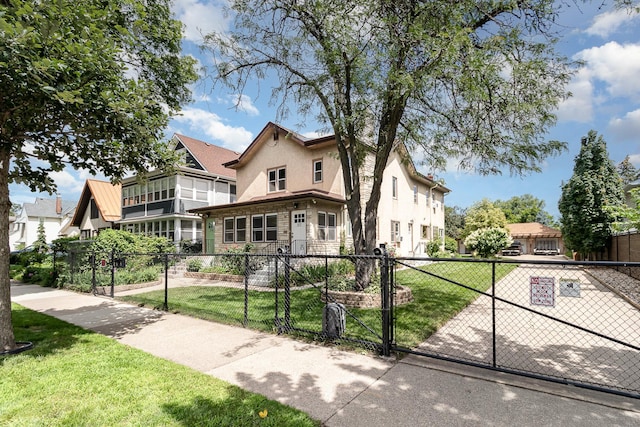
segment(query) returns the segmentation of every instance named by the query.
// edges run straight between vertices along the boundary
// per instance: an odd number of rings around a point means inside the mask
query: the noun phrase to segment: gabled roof
[[[284,138],[301,146],[312,149],[328,145],[335,144],[335,139],[333,135],[330,135],[317,138],[309,138],[290,130],[272,122],[268,122],[267,124],[240,156],[224,164],[226,167],[235,169],[245,165],[253,156],[258,150],[261,144],[270,139],[275,141]],[[269,139],[264,139],[265,135],[269,135]]]
[[[56,207],[57,199],[36,198],[34,203],[24,203],[23,206],[24,211],[27,217],[59,218],[73,213],[76,206],[76,201],[61,200],[62,211],[59,215],[56,211]]]
[[[267,124],[244,152],[237,158],[225,164],[225,166],[235,169],[245,165],[253,156],[257,152],[260,145],[271,139],[276,140],[284,138],[306,148],[313,149],[336,144],[334,134],[316,138],[308,138],[286,128],[272,122]],[[432,188],[436,188],[443,193],[449,193],[451,190],[436,181],[430,176],[426,176],[417,171],[415,165],[404,144],[397,144],[396,149],[412,177],[427,184]],[[269,135],[268,139],[264,138],[265,135]]]
[[[174,134],[174,138],[184,146],[198,163],[209,173],[235,179],[236,174],[235,170],[228,168],[224,164],[238,158],[240,153],[180,134]]]
[[[104,221],[111,222],[119,220],[121,216],[121,184],[114,185],[109,182],[89,179],[85,183],[80,199],[76,208],[75,214],[70,225],[79,227],[89,205],[91,198],[94,199],[99,212]]]
[[[533,237],[542,238],[546,237],[551,238],[559,238],[563,236],[560,230],[547,226],[537,222],[533,222],[531,223],[519,223],[507,224],[507,227],[510,233],[513,238],[518,238]]]

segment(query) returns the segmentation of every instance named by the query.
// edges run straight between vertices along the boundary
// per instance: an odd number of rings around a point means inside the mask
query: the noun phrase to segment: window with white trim
[[[323,164],[322,159],[318,160],[314,160],[313,163],[313,182],[315,183],[319,183],[323,181]]]
[[[398,198],[398,194],[397,177],[393,176],[392,177],[392,197],[393,199],[397,199]]]
[[[284,168],[272,169],[268,171],[268,192],[282,191],[286,189],[286,169]]]
[[[227,243],[233,243],[234,241],[235,231],[234,227],[235,221],[233,217],[228,217],[230,218],[224,218],[224,242]]]
[[[235,241],[238,242],[246,242],[247,217],[236,217],[235,220]]]
[[[400,222],[396,221],[391,221],[391,242],[399,242],[401,241],[400,232]]]
[[[277,214],[273,214],[265,214],[266,234],[266,241],[277,241]]]
[[[252,242],[264,242],[264,215],[253,215],[252,218],[252,229],[251,227]]]
[[[318,212],[318,234],[317,236],[318,240],[329,241],[336,241],[336,214],[334,213]]]

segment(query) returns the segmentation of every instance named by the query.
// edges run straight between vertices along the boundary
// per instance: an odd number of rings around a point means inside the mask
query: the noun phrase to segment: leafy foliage
[[[633,230],[640,230],[640,187],[630,189],[629,194],[630,204],[624,204],[606,207],[605,210],[611,214],[617,220],[612,224],[614,230],[619,232]]]
[[[550,226],[554,225],[553,217],[549,213],[544,210],[545,204],[543,200],[537,198],[530,194],[526,194],[521,196],[515,196],[510,199],[505,201],[499,200],[495,201],[494,205],[500,208],[504,213],[508,223],[527,223],[536,222]]]
[[[639,179],[640,177],[640,172],[631,162],[628,154],[617,166],[617,170],[622,180],[623,185],[629,184]]]
[[[477,2],[413,1],[374,2],[361,0],[278,1],[236,0],[230,3],[234,14],[233,31],[209,34],[204,41],[216,60],[215,79],[241,95],[248,81],[274,74],[280,81],[272,90],[273,98],[280,104],[279,117],[286,117],[291,100],[303,116],[312,116],[334,134],[341,163],[356,255],[372,253],[376,242],[376,221],[383,174],[391,152],[401,143],[410,149],[419,149],[435,168],[442,167],[451,159],[458,159],[460,168],[472,169],[484,174],[500,174],[505,168],[516,175],[539,170],[541,161],[564,150],[564,142],[544,140],[543,135],[555,122],[554,109],[567,94],[565,87],[571,76],[571,62],[554,50],[555,40],[552,29],[558,6],[551,0],[535,0],[531,2],[494,2],[478,7]],[[366,287],[373,270],[372,262],[357,262],[359,286]],[[370,159],[374,170],[365,174],[362,167]],[[360,193],[366,180],[367,195]]]
[[[456,240],[461,239],[465,224],[466,210],[457,206],[449,207],[451,206],[445,206],[445,231],[447,236],[452,238]]]
[[[496,255],[501,250],[511,245],[513,241],[508,231],[503,228],[491,227],[493,228],[484,228],[473,231],[464,241],[465,246],[478,254],[482,258],[488,258]]]
[[[496,206],[488,199],[484,199],[472,205],[467,211],[467,214],[465,218],[465,226],[462,235],[465,239],[473,232],[480,229],[495,228],[506,228],[507,222],[505,214],[500,208]]]
[[[619,206],[623,204],[622,180],[609,157],[604,139],[592,130],[583,138],[580,152],[576,158],[572,176],[569,181],[562,186],[562,194],[559,203],[562,224],[561,229],[566,247],[586,257],[590,254],[604,249],[611,232],[615,218],[608,208],[610,206]]]
[[[117,182],[132,171],[142,174],[153,168],[171,169],[176,157],[163,140],[163,133],[168,121],[190,97],[189,84],[196,80],[195,59],[181,55],[181,23],[171,18],[170,0],[141,1],[137,0],[113,0],[91,1],[62,0],[50,1],[11,0],[0,2],[0,140],[0,218],[0,248],[8,248],[9,182],[23,183],[35,191],[55,192],[56,185],[50,175],[67,167],[85,170],[92,174],[102,173]],[[9,264],[7,256],[0,266],[0,348],[15,348],[11,323]]]

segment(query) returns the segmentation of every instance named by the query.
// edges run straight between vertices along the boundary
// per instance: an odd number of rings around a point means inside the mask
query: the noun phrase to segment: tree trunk
[[[9,267],[10,263],[9,256],[9,216],[11,203],[9,199],[9,187],[8,176],[10,164],[10,144],[3,140],[3,147],[0,151],[0,257],[0,348],[2,351],[13,350],[16,346],[12,323]]]

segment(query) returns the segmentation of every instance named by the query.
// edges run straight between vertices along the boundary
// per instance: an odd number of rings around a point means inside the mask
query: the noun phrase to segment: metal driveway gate
[[[615,263],[592,263],[544,261],[529,261],[433,260],[427,265],[416,267],[416,263],[425,259],[395,259],[394,289],[404,285],[421,295],[420,302],[394,308],[394,350],[442,359],[636,397],[640,397],[640,310],[638,304],[613,290],[638,287],[638,281],[613,270]],[[625,268],[640,268],[640,264],[632,265],[625,263]],[[421,325],[420,318],[429,318]]]

